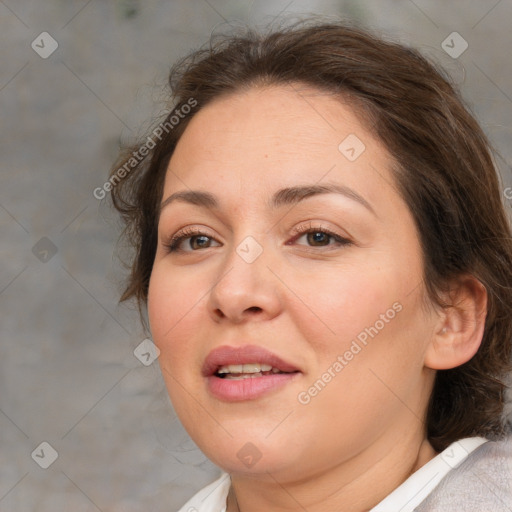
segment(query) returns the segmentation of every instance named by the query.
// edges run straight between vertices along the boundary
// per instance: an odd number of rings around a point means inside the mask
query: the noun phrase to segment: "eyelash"
[[[313,226],[311,222],[309,225],[303,225],[293,229],[293,241],[297,240],[301,235],[311,233],[323,233],[331,237],[341,246],[347,246],[353,244],[350,240],[341,236],[334,232],[322,226]],[[196,228],[186,228],[179,231],[174,235],[171,238],[169,242],[164,244],[168,252],[197,252],[197,250],[187,251],[183,251],[178,248],[182,241],[194,236],[204,236],[215,239],[207,233]],[[325,246],[321,246],[318,248],[329,247],[329,245]],[[309,248],[315,249],[314,245]]]
[[[193,236],[206,236],[212,238],[208,233],[201,231],[196,228],[186,228],[179,231],[174,235],[171,238],[169,242],[165,244],[165,246],[169,252],[176,252],[180,250],[176,248],[181,244],[181,242],[184,240]]]
[[[320,232],[329,235],[339,243],[345,245],[352,243],[348,239],[320,225],[316,226],[315,227],[312,222],[307,225],[302,225],[295,228],[292,231],[294,235],[302,235],[308,233],[315,233]],[[295,236],[294,240],[298,238]]]

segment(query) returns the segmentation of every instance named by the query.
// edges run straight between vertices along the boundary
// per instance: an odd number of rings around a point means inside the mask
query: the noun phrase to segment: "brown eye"
[[[208,236],[204,235],[197,235],[189,238],[189,244],[190,248],[195,249],[197,249],[206,248],[210,246],[211,240]]]
[[[186,229],[179,232],[173,236],[169,243],[165,244],[167,248],[168,252],[194,252],[201,249],[206,249],[212,247],[212,242],[218,243],[214,238],[205,233],[196,229]],[[184,243],[188,240],[188,244]]]
[[[301,239],[306,238],[306,246],[317,248],[330,246],[334,248],[335,247],[345,246],[351,244],[351,241],[323,227],[313,227],[309,226],[307,227],[301,227],[296,230],[300,235],[294,239],[294,243],[298,243]],[[304,245],[303,243],[299,243],[299,245]]]
[[[310,244],[314,246],[322,246],[329,245],[329,240],[333,236],[321,231],[314,231],[307,233],[307,239]]]

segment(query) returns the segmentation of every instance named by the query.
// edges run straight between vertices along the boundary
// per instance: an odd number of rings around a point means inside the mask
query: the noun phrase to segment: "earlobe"
[[[479,348],[483,338],[487,308],[487,291],[483,284],[473,276],[464,275],[452,283],[449,291],[444,298],[449,305],[441,311],[433,333],[425,354],[425,366],[432,369],[451,369],[466,363],[475,355]]]

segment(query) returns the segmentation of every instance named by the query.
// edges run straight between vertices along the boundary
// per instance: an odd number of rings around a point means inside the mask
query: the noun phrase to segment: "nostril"
[[[247,308],[242,312],[239,312],[231,314],[229,313],[225,313],[221,308],[217,308],[213,311],[214,317],[215,315],[217,322],[226,318],[230,318],[237,323],[246,320],[250,316],[257,314],[261,314],[264,310],[262,308],[255,306]]]

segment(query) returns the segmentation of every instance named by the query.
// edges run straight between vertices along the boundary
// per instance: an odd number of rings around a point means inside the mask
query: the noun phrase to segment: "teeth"
[[[253,363],[249,363],[247,364],[237,364],[225,365],[220,367],[217,372],[219,374],[260,374],[261,377],[261,372],[265,372],[272,371],[273,373],[277,373],[280,371],[278,369],[272,368],[272,366],[267,364]]]
[[[226,374],[225,379],[228,380],[239,380],[255,378],[260,377],[264,374],[260,372],[256,373],[247,373],[235,375],[231,374]]]
[[[222,374],[223,373],[242,373],[243,365],[226,365],[219,368],[218,373]]]

